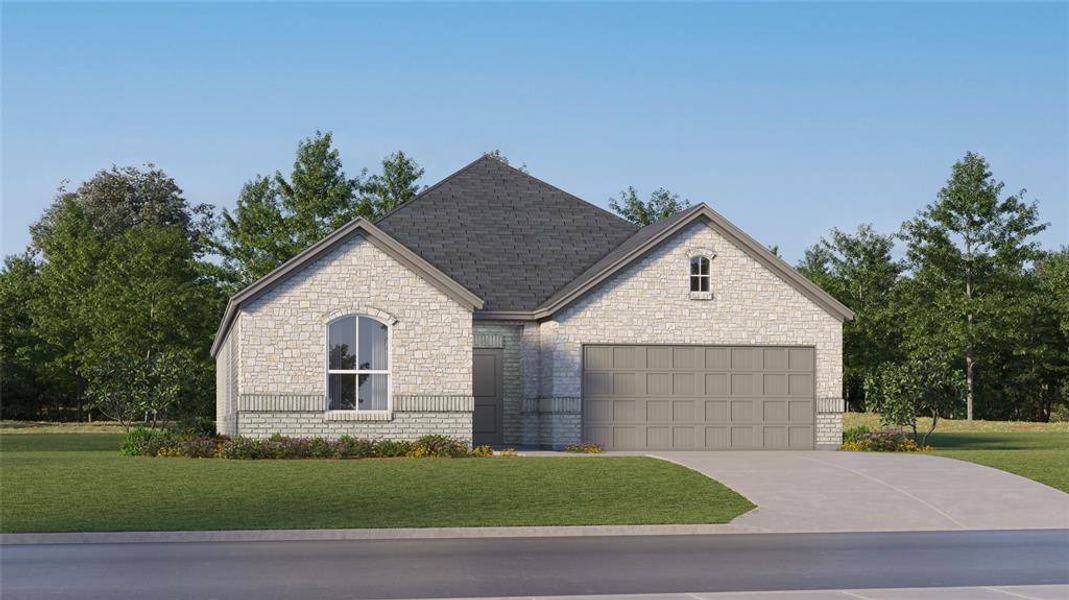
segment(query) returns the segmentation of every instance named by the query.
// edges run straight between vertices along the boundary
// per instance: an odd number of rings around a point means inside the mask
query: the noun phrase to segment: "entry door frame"
[[[474,348],[473,353],[473,395],[474,399],[472,445],[483,445],[500,446],[504,445],[504,397],[503,348]],[[476,396],[476,382],[481,374],[477,370],[475,358],[479,356],[494,356],[494,368],[495,392],[493,397],[487,396]],[[495,408],[495,434],[477,433],[474,428],[477,421],[476,413],[480,412],[480,406]]]

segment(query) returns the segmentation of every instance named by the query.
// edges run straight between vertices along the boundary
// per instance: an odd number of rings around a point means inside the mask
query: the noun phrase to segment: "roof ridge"
[[[485,154],[468,163],[432,185],[425,188],[410,200],[396,207],[384,214],[374,221],[375,225],[388,217],[424,198],[427,194],[453,179],[462,173],[470,169],[489,156]]]
[[[536,182],[563,194],[570,198],[588,205],[600,211],[613,218],[634,228],[636,232],[642,229],[633,223],[606,209],[558,187],[507,163],[498,159],[493,159],[502,165],[519,173]],[[483,157],[493,158],[487,154]]]

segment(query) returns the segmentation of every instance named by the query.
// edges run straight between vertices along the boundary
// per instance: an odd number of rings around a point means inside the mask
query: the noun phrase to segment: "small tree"
[[[915,441],[924,446],[941,417],[948,417],[959,411],[963,404],[966,388],[962,374],[950,366],[948,361],[928,357],[924,358],[912,358],[900,363],[889,363],[882,366],[866,380],[866,393],[879,412],[882,424],[886,426],[910,427]],[[919,436],[917,421],[919,416],[929,416],[932,420],[930,426],[923,436]]]
[[[678,194],[674,194],[664,188],[659,188],[651,193],[649,200],[645,202],[640,199],[635,188],[630,186],[625,190],[620,192],[619,198],[609,198],[609,208],[628,221],[640,226],[653,224],[689,207],[691,201],[681,198]]]
[[[127,431],[134,422],[141,421],[152,429],[169,416],[173,408],[178,405],[184,390],[186,374],[192,367],[192,360],[180,353],[162,353],[153,358],[140,358],[127,355],[117,355],[106,358],[89,367],[86,377],[88,381],[87,395],[90,406],[111,419],[118,421]]]

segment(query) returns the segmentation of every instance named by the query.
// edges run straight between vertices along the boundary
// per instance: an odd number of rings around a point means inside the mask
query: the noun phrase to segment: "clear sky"
[[[27,230],[65,179],[76,185],[103,167],[154,162],[175,178],[191,201],[231,207],[243,182],[256,174],[289,169],[297,141],[318,129],[333,131],[348,172],[375,166],[384,154],[402,148],[427,168],[424,183],[431,184],[488,150],[499,148],[516,163],[525,162],[533,174],[599,205],[629,184],[645,194],[662,185],[694,201],[705,201],[765,244],[777,244],[791,263],[828,229],[869,222],[888,232],[934,197],[954,162],[969,149],[984,154],[1010,190],[1026,187],[1052,226],[1041,238],[1047,246],[1069,243],[1069,3],[1027,4],[544,4],[71,4],[2,3],[2,253],[19,252],[28,242]]]

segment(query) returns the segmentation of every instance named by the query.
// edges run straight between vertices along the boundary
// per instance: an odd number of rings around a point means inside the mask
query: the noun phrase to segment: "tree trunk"
[[[966,382],[967,420],[973,420],[974,397],[974,376],[973,337],[974,317],[972,303],[972,280],[971,259],[970,257],[965,266],[965,292],[968,305],[967,311],[966,345],[965,352],[966,374]],[[968,256],[972,257],[970,248]]]

